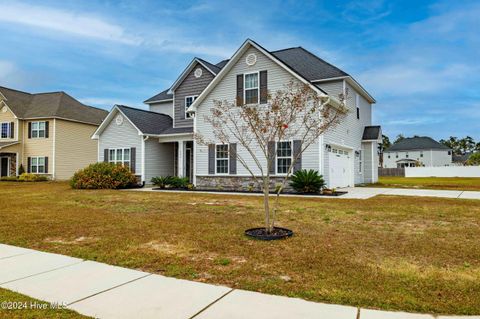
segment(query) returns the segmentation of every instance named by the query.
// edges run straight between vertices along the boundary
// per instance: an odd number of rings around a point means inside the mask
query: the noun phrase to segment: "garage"
[[[329,181],[328,186],[331,188],[336,188],[347,187],[352,186],[351,169],[351,165],[352,161],[351,154],[349,151],[337,148],[331,148],[329,154]]]

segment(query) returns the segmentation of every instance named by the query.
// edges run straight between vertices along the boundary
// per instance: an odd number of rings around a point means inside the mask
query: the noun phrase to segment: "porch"
[[[0,145],[0,177],[14,176],[18,176],[18,168],[20,161],[20,148],[18,142],[2,142]]]

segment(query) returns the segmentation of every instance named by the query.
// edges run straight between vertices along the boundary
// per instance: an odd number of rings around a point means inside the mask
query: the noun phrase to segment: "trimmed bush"
[[[184,189],[191,188],[188,177],[166,176],[160,176],[158,177],[154,177],[150,180],[153,184],[161,189],[170,188],[180,189]]]
[[[48,180],[47,176],[34,174],[32,173],[23,173],[18,177],[18,181],[25,182],[37,182],[46,181]]]
[[[102,162],[92,164],[87,167],[76,172],[70,181],[71,187],[77,189],[115,189],[128,188],[134,186],[137,182],[135,175],[131,172],[129,168],[118,164]]]
[[[307,170],[303,169],[298,171],[293,174],[291,179],[290,186],[296,191],[300,193],[319,193],[322,188],[326,186],[322,175],[319,174],[318,171],[312,170]]]

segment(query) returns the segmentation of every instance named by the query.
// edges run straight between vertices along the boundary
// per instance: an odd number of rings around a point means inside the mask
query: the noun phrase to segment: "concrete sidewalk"
[[[434,197],[447,198],[474,199],[480,200],[480,191],[466,191],[444,190],[413,189],[401,188],[384,188],[362,187],[350,187],[348,188],[340,189],[349,193],[341,196],[324,196],[306,195],[284,194],[280,196],[287,197],[314,198],[329,199],[366,199],[374,197],[378,195],[409,196]],[[192,191],[159,190],[154,190],[153,188],[145,187],[146,188],[128,189],[123,191],[155,192],[164,192],[200,194],[232,195],[253,196],[263,196],[263,194],[257,193],[246,193],[224,192]]]
[[[166,277],[158,275],[60,255],[0,244],[0,287],[18,292],[42,300],[53,303],[66,303],[68,307],[84,315],[101,318],[121,318],[216,319],[241,319],[261,316],[265,319],[328,319],[332,318],[357,319],[375,319],[379,318],[392,319],[434,319],[433,315],[381,311],[361,309],[355,307],[309,302],[301,299],[270,295]],[[480,315],[467,318],[480,319]]]

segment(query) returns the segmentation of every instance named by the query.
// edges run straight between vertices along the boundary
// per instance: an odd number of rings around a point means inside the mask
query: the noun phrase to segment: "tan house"
[[[69,179],[75,171],[97,161],[98,153],[98,142],[91,139],[92,135],[109,112],[85,105],[63,92],[53,92],[32,94],[0,86],[0,176],[14,176],[19,174],[20,166],[27,172],[48,175],[51,179],[62,180]]]

